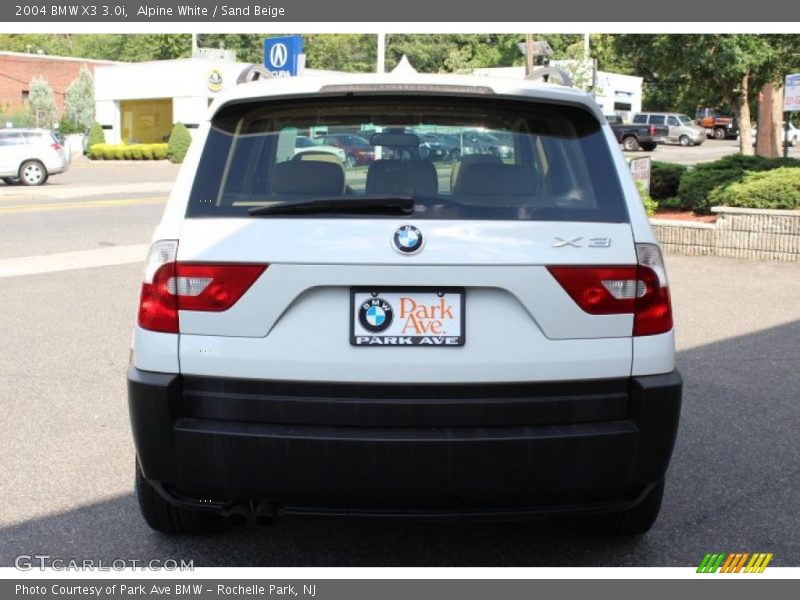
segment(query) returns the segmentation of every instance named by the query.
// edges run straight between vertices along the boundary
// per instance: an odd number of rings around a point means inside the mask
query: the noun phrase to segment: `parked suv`
[[[0,130],[0,177],[6,184],[43,185],[51,175],[62,173],[67,169],[70,162],[67,151],[62,142],[59,134],[48,130],[34,129],[7,128]]]
[[[675,369],[672,313],[665,264],[624,158],[593,97],[579,91],[526,81],[434,75],[344,75],[327,78],[268,79],[240,85],[216,98],[188,153],[155,234],[145,268],[128,377],[129,406],[136,453],[136,484],[141,511],[150,527],[168,533],[202,531],[225,523],[268,522],[281,513],[439,517],[583,514],[603,530],[620,534],[642,534],[656,521],[678,422],[682,383]],[[384,129],[369,138],[373,147],[406,148],[408,159],[376,159],[364,170],[329,160],[293,160],[296,132],[333,125],[365,130],[378,122]],[[515,141],[513,157],[474,153],[451,164],[418,159],[419,130],[467,131],[486,128]]]
[[[706,130],[685,114],[677,113],[648,112],[634,114],[633,123],[638,124],[645,124],[668,127],[668,135],[657,138],[661,143],[675,143],[685,146],[701,145],[707,138]]]

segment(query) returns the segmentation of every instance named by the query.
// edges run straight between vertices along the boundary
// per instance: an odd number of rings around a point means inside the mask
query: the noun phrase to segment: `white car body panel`
[[[178,261],[259,263],[271,265],[235,305],[224,312],[180,311],[180,342],[170,358],[173,335],[136,331],[134,363],[142,369],[224,377],[367,382],[417,382],[544,381],[621,377],[665,373],[674,369],[674,333],[631,338],[633,315],[590,315],[581,310],[546,270],[545,265],[635,265],[635,243],[658,244],[631,176],[620,177],[631,223],[595,223],[512,221],[434,221],[409,219],[247,218],[185,218],[186,206],[210,122],[201,123],[152,240],[178,239]],[[466,288],[466,346],[456,348],[428,348],[352,347],[348,341],[350,286],[457,286]],[[221,94],[209,108],[209,118],[229,101],[315,95],[326,85],[397,84],[467,85],[490,87],[497,94],[581,105],[598,117],[617,172],[629,174],[629,167],[598,106],[583,92],[555,86],[529,84],[521,81],[463,77],[338,75],[334,77],[303,77],[277,83],[269,80],[251,83]],[[412,223],[426,233],[425,251],[412,257],[398,254],[389,244],[395,228]],[[608,248],[588,248],[583,245],[591,238],[611,238]],[[553,245],[558,240],[577,240],[581,247]],[[318,314],[341,315],[319,320]]]

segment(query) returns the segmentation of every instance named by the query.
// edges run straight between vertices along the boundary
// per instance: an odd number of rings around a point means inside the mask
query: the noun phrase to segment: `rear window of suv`
[[[413,197],[415,219],[476,219],[623,222],[629,221],[616,168],[600,124],[592,113],[579,106],[465,96],[333,96],[235,103],[222,108],[213,119],[191,191],[186,217],[247,217],[254,208],[271,205],[320,199],[330,200],[360,198]],[[349,136],[365,137],[369,145],[343,161],[328,148],[304,150],[295,143],[300,135],[328,143]],[[326,218],[349,216],[346,211],[324,212],[312,216]],[[378,219],[383,215],[370,212],[367,216]],[[424,143],[435,136],[439,144]]]

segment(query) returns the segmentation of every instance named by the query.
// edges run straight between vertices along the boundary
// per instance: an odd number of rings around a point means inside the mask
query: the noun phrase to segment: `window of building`
[[[173,118],[172,99],[155,99],[124,101],[120,101],[121,125],[121,136],[122,142],[127,144],[144,143],[160,143],[168,141],[173,125]]]
[[[21,93],[21,97],[23,101],[23,102],[27,102],[29,99],[29,90],[22,90]]]

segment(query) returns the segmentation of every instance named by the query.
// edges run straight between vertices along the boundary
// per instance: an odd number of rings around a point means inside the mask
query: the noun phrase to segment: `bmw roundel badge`
[[[379,297],[373,297],[361,304],[358,313],[358,319],[361,326],[366,330],[372,333],[379,333],[388,329],[393,320],[393,310],[391,305],[385,300]]]
[[[424,242],[423,234],[419,229],[411,225],[404,225],[395,231],[393,237],[393,247],[399,252],[403,254],[409,255],[417,253],[422,249]]]

